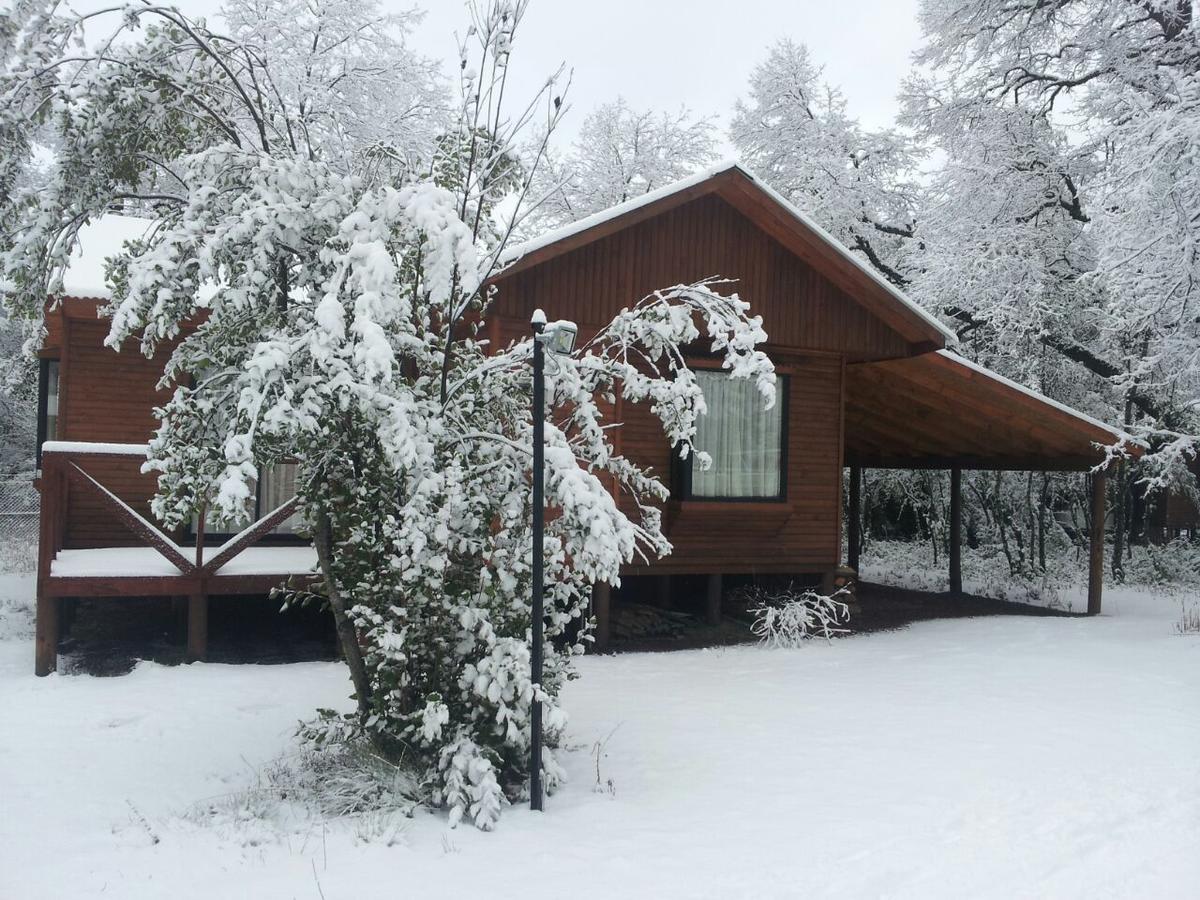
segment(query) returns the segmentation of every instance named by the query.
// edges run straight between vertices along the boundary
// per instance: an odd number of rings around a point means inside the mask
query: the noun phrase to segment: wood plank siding
[[[718,276],[734,281],[722,290],[736,292],[763,316],[771,347],[841,353],[852,361],[907,357],[915,351],[910,343],[799,257],[791,253],[721,197],[711,193],[541,263],[497,278],[502,339],[527,334],[529,317],[536,308],[543,307],[551,318],[577,321],[583,331],[593,331],[609,321],[616,312],[658,289]]]
[[[152,360],[144,357],[136,341],[127,342],[118,354],[103,344],[110,323],[95,318],[95,302],[70,300],[47,318],[57,324],[48,336],[57,339],[53,346],[48,338],[46,356],[60,360],[61,381],[57,440],[140,444],[149,440],[158,424],[152,410],[169,400],[169,393],[156,388],[169,349],[162,350]],[[70,485],[67,490],[65,549],[138,545],[141,541],[126,529],[111,509],[95,496]],[[152,519],[149,503],[155,492],[156,475],[141,473],[141,458],[128,456],[111,456],[90,461],[89,473],[144,517]]]
[[[670,501],[663,521],[675,552],[661,562],[630,567],[630,574],[667,573],[715,574],[825,571],[839,564],[844,360],[873,360],[907,356],[914,351],[911,344],[719,196],[710,193],[497,280],[494,338],[502,345],[527,335],[529,315],[540,307],[551,317],[576,320],[583,340],[607,323],[615,313],[657,289],[716,276],[734,280],[724,290],[740,294],[763,319],[769,338],[768,349],[781,373],[789,375],[786,496],[782,502]],[[657,422],[646,408],[626,407],[620,413],[619,451],[669,479],[672,452]]]

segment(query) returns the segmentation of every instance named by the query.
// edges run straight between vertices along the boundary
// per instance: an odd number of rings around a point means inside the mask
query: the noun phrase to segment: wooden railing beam
[[[149,545],[180,570],[181,574],[190,575],[196,571],[196,566],[182,554],[176,544],[165,534],[121,500],[112,492],[74,462],[69,462],[67,472],[71,481],[99,496],[117,515],[135,536],[141,537]]]
[[[222,546],[215,556],[201,567],[201,573],[207,576],[215,574],[219,569],[251,545],[259,541],[292,515],[298,503],[298,498],[294,496],[283,504],[254,523]]]

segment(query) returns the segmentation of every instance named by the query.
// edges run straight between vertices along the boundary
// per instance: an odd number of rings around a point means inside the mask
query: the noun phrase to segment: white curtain
[[[206,534],[235,534],[241,531],[263,516],[267,515],[295,495],[296,465],[292,463],[280,463],[260,469],[260,477],[257,486],[257,503],[254,495],[247,499],[245,515],[218,527],[212,514],[206,515]],[[300,525],[300,516],[296,511],[273,530],[273,534],[293,534]],[[198,517],[192,516],[192,533],[197,531]]]
[[[786,382],[780,384],[779,397],[771,409],[764,409],[764,400],[752,381],[733,378],[723,371],[697,371],[696,375],[705,397],[707,414],[699,418],[695,446],[712,457],[712,466],[705,472],[696,464],[692,471],[692,496],[709,498],[776,497],[781,493],[782,393]]]
[[[277,463],[262,470],[259,491],[259,516],[265,516],[296,495],[296,463]],[[299,512],[290,516],[274,529],[274,533],[293,534],[300,524]]]

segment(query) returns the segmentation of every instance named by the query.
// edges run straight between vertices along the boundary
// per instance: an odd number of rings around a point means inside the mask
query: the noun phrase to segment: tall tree
[[[785,39],[776,43],[752,73],[747,98],[737,101],[729,134],[742,159],[784,196],[806,212],[847,247],[864,255],[888,280],[900,286],[908,282],[900,261],[901,244],[914,233],[912,172],[914,161],[908,141],[898,132],[865,130],[849,115],[843,94],[824,80],[822,68],[814,63],[805,45]]]
[[[534,190],[545,197],[527,230],[534,231],[572,222],[685,177],[716,159],[716,128],[710,120],[694,118],[686,109],[674,114],[634,109],[621,97],[596,109],[587,116],[569,153],[548,155]]]
[[[949,320],[960,338],[959,350],[1014,379],[1106,418],[1111,416],[1120,399],[1107,380],[1071,364],[1064,366],[1061,355],[1044,343],[1050,335],[1081,345],[1093,344],[1109,314],[1103,283],[1095,277],[1096,253],[1089,209],[1085,209],[1081,189],[1088,160],[1077,158],[1060,131],[1040,113],[1020,107],[945,104],[923,92],[924,84],[915,80],[908,85],[906,122],[942,159],[920,192],[920,239],[907,244],[907,267],[913,273],[909,291],[920,303]]]
[[[1193,0],[925,0],[920,13],[927,44],[919,56],[938,104],[945,110],[1019,107],[1071,128],[1079,166],[1099,170],[1091,183],[1089,238],[1096,246],[1096,273],[1109,297],[1092,339],[1047,329],[1040,340],[1060,356],[1109,381],[1129,404],[1130,426],[1153,443],[1155,450],[1142,466],[1154,484],[1181,474],[1200,430],[1193,408],[1200,389],[1200,317],[1197,313],[1200,227],[1200,182],[1194,156],[1200,141],[1200,54]]]

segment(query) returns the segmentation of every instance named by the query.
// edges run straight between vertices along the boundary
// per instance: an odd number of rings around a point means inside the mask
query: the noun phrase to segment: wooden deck
[[[145,456],[145,444],[73,443],[50,441],[43,446],[41,491],[41,524],[37,587],[36,674],[43,675],[55,670],[60,629],[60,606],[66,597],[175,597],[188,598],[187,658],[204,659],[207,648],[208,597],[212,595],[265,594],[290,579],[309,577],[316,567],[316,551],[304,545],[264,546],[260,542],[293,513],[297,502],[294,497],[219,545],[206,546],[202,524],[190,545],[180,543],[180,535],[165,532],[101,480],[105,462],[116,458],[132,463]],[[113,535],[114,544],[132,537],[132,546],[68,547],[67,514],[73,504],[98,503],[124,527],[126,535]]]

